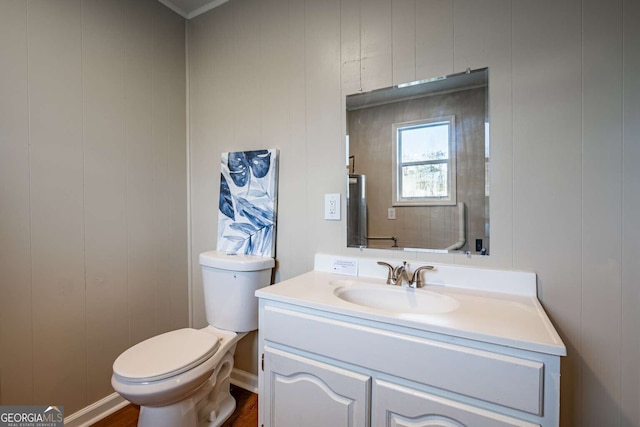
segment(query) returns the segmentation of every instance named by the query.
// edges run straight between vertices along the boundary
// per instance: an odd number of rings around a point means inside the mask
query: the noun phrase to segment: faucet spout
[[[403,265],[394,267],[394,274],[395,284],[402,286],[406,285],[410,283],[409,275],[407,267],[407,262],[403,260]]]

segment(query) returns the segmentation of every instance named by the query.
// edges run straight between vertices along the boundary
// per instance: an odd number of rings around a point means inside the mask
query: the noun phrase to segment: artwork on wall
[[[264,149],[260,150],[222,153],[219,204],[217,250],[231,253],[256,255],[270,257],[275,257],[276,202],[278,163],[278,149]]]

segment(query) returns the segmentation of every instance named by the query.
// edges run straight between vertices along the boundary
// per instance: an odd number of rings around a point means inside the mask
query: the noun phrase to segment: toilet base
[[[230,395],[222,403],[217,413],[213,414],[213,419],[205,418],[199,422],[198,417],[198,413],[194,410],[192,405],[184,405],[184,401],[171,406],[163,407],[141,407],[138,423],[138,427],[219,427],[232,415],[236,407],[236,400]]]
[[[235,399],[230,395],[230,376],[233,365],[233,353],[234,347],[231,352],[226,353],[210,377],[187,398],[170,405],[157,407],[149,406],[141,406],[138,422],[138,427],[220,427],[234,412],[236,405]]]
[[[235,410],[236,406],[236,402],[234,398],[230,395],[228,395],[227,398],[222,401],[217,411],[210,413],[210,416],[199,422],[198,427],[219,427],[232,415]]]

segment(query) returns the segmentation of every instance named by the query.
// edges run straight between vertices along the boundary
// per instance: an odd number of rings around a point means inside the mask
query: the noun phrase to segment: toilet
[[[185,328],[155,336],[133,346],[120,355],[113,364],[112,387],[125,399],[140,406],[139,427],[218,427],[235,411],[235,401],[230,392],[230,376],[233,366],[236,343],[250,331],[258,328],[258,302],[254,294],[256,290],[269,285],[271,281],[271,271],[275,263],[273,258],[250,255],[230,254],[218,251],[200,253],[199,260],[202,269],[206,315],[208,326],[202,329]]]

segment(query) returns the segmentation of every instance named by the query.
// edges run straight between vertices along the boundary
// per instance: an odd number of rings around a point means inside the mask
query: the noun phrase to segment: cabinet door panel
[[[484,409],[454,401],[445,398],[384,381],[376,380],[374,394],[374,412],[373,427],[463,427],[467,426],[480,427],[534,427],[539,425],[503,415]]]
[[[266,347],[264,356],[265,370],[264,375],[266,396],[265,397],[265,419],[271,427],[285,427],[294,426],[315,427],[334,426],[365,427],[369,425],[370,377],[332,366],[272,348]]]

